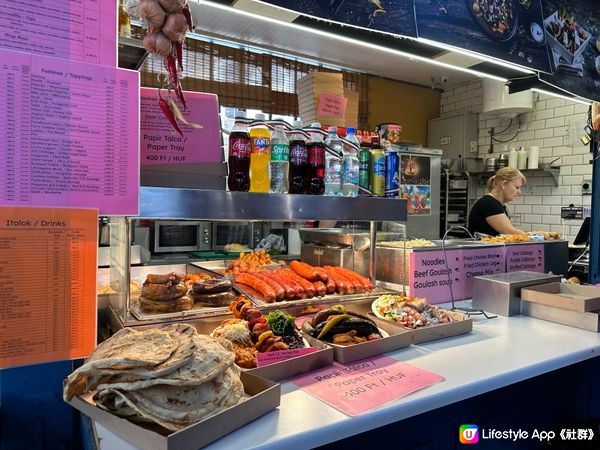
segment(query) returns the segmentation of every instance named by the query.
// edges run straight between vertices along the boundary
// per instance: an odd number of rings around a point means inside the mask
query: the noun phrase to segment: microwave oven
[[[153,250],[155,253],[176,252],[209,251],[212,249],[211,223],[207,221],[164,220],[166,221],[154,221],[154,229]]]
[[[260,241],[269,234],[269,227],[268,223],[262,222],[226,221],[216,222],[212,222],[212,251],[224,251],[225,245],[235,243],[243,245],[254,250]]]

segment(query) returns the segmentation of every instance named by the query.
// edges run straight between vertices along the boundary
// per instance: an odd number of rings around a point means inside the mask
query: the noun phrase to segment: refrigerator
[[[406,239],[414,238],[439,239],[440,213],[440,183],[442,150],[418,147],[398,146],[392,146],[392,149],[397,151],[400,159],[398,180],[399,188],[399,197],[407,199],[407,206]]]

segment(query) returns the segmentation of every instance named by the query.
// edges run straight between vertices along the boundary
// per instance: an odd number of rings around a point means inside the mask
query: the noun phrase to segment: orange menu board
[[[85,357],[94,349],[96,340],[96,299],[97,229],[98,211],[94,209],[8,207],[0,208],[0,369],[10,367],[52,361]]]

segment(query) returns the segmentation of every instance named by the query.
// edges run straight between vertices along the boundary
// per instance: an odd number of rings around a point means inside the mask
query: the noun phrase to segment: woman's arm
[[[487,223],[499,233],[502,234],[527,234],[521,230],[514,227],[506,214],[502,213],[486,217]]]

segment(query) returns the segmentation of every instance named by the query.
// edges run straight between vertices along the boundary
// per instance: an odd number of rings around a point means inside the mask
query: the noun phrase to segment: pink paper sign
[[[218,99],[215,94],[184,91],[188,111],[181,111],[188,122],[202,125],[203,128],[193,128],[184,124],[180,123],[180,127],[183,133],[183,137],[174,130],[160,109],[158,102],[158,90],[151,88],[141,88],[141,165],[148,165],[198,163],[219,163],[223,161],[223,154],[221,144],[221,137]]]
[[[519,244],[506,247],[506,270],[507,272],[524,270],[538,272],[544,272],[544,244]]]
[[[479,276],[496,274],[505,272],[505,256],[504,247],[483,247],[481,248],[469,248],[463,249],[463,271],[462,275],[465,282],[463,294],[463,299],[472,298],[473,278]]]
[[[411,252],[410,257],[409,289],[410,295],[414,296],[427,298],[430,303],[441,303],[450,301],[453,296],[455,300],[464,298],[464,278],[461,272],[463,266],[462,255],[462,251],[458,249],[450,249],[445,252],[448,259],[448,269],[446,266],[444,252],[440,251]],[[452,285],[452,292],[449,290]]]
[[[347,103],[347,99],[343,96],[339,96],[327,93],[322,93],[319,97],[317,108],[317,114],[330,117],[337,118],[343,118],[345,113]]]
[[[0,48],[10,49],[47,56],[53,56],[67,59],[117,67],[116,19],[117,9],[115,0],[0,0],[0,31]]]
[[[303,348],[275,351],[262,353],[260,352],[256,353],[257,366],[260,367],[287,360],[296,357],[301,356],[312,353],[317,352],[319,348],[313,347],[305,347],[307,348]]]
[[[0,105],[0,132],[3,142],[0,148],[0,204],[8,206],[98,207],[100,215],[138,215],[139,165],[139,72],[0,49],[0,91],[6,94]]]
[[[410,365],[386,356],[380,356],[344,365],[336,364],[292,378],[291,381],[310,394],[351,416],[355,416],[383,405],[444,380],[442,376]]]

